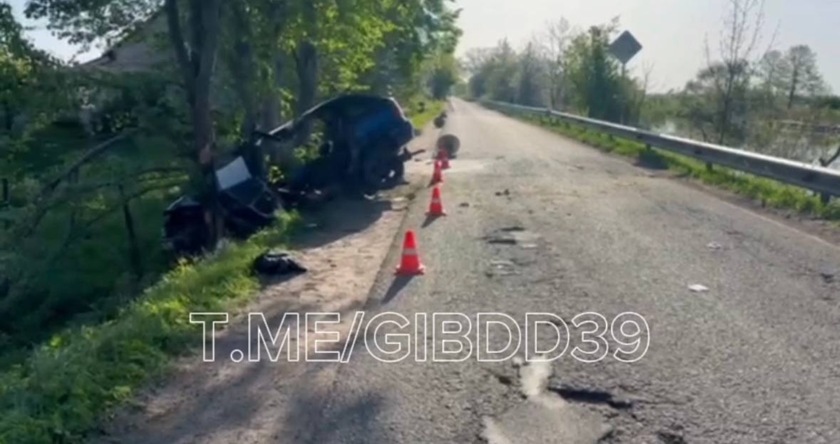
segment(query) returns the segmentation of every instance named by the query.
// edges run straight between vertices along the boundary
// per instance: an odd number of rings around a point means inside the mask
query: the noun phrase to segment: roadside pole
[[[618,59],[621,65],[621,82],[622,86],[627,83],[626,70],[626,65],[643,47],[629,31],[625,31],[611,43],[609,47],[609,52]],[[626,98],[622,96],[620,106],[621,106],[620,123],[625,124],[626,117],[625,113],[627,105]]]

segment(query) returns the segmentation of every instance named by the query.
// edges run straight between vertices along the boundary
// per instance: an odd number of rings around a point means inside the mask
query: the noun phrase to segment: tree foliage
[[[12,184],[11,202],[0,210],[0,368],[12,351],[43,339],[71,321],[92,322],[112,316],[122,303],[156,278],[167,266],[158,246],[162,209],[182,192],[197,192],[213,204],[211,172],[252,128],[270,129],[332,94],[351,91],[374,91],[387,84],[404,101],[430,91],[444,97],[456,76],[452,55],[460,34],[451,0],[260,0],[236,2],[217,0],[28,0],[24,11],[29,18],[45,20],[55,35],[73,44],[110,49],[94,64],[78,64],[54,59],[31,45],[7,2],[0,2],[0,161],[0,176]],[[265,153],[245,153],[257,174],[268,174]],[[269,158],[284,167],[292,163],[290,154],[278,149]],[[139,51],[154,57],[126,60]]]
[[[617,122],[639,121],[640,113],[637,106],[645,92],[643,82],[634,78],[623,78],[617,60],[609,54],[608,47],[618,28],[618,21],[591,27],[585,32],[573,30],[566,20],[550,24],[544,36],[536,38],[519,51],[514,50],[508,41],[503,40],[494,48],[468,51],[463,62],[470,76],[468,83],[471,95],[488,99],[534,106],[550,106],[556,109],[567,109],[596,118]]]
[[[465,92],[473,97],[562,110],[610,121],[629,124],[800,160],[831,159],[840,140],[821,128],[840,125],[840,100],[831,94],[818,69],[817,56],[807,45],[794,45],[788,48],[763,47],[763,0],[732,0],[727,2],[721,18],[717,46],[706,45],[704,67],[681,88],[658,94],[649,93],[651,66],[642,66],[623,75],[619,62],[609,54],[608,48],[620,27],[618,19],[582,30],[565,19],[550,22],[518,51],[505,39],[492,48],[471,48],[466,51],[460,63],[468,77]]]

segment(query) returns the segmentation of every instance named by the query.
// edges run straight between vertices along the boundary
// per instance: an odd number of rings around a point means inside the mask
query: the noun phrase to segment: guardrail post
[[[713,171],[713,164],[710,162],[706,162],[705,166],[707,171]]]
[[[0,200],[0,208],[6,207],[10,204],[9,181],[7,178],[2,178],[2,200]],[[10,225],[10,221],[6,220],[4,223],[4,229],[8,229]]]
[[[827,193],[820,193],[820,200],[823,205],[828,205],[831,201],[831,195]]]

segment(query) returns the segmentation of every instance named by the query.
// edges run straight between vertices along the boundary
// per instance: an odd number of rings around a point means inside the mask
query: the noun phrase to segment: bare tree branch
[[[114,147],[116,143],[122,141],[135,134],[138,130],[128,130],[93,147],[63,173],[51,181],[43,188],[39,194],[39,199],[45,198],[47,194],[51,192],[63,181],[73,174],[77,172],[80,167],[94,159]]]

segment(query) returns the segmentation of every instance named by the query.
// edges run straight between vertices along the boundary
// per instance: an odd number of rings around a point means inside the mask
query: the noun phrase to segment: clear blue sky
[[[713,52],[717,47],[716,40],[727,0],[457,0],[458,6],[464,8],[460,22],[464,35],[458,50],[459,54],[470,48],[492,46],[506,36],[513,45],[523,45],[532,35],[545,29],[546,22],[564,17],[573,24],[583,28],[608,21],[615,16],[620,16],[623,28],[631,31],[645,47],[628,67],[639,72],[642,66],[652,66],[652,87],[656,90],[679,88],[705,64],[704,43],[707,35]],[[775,47],[782,48],[795,44],[808,44],[817,54],[821,72],[835,93],[840,92],[840,0],[765,0],[764,49],[776,33]],[[40,23],[42,29],[29,33],[36,44],[63,58],[69,58],[77,49],[51,36]],[[12,6],[22,19],[24,0],[11,0]],[[95,52],[81,56],[81,60],[96,56]]]

